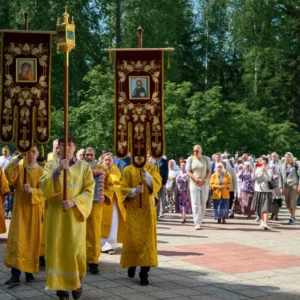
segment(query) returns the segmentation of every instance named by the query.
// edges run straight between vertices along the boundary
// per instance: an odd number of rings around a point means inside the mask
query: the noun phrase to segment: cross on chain
[[[124,140],[124,136],[128,134],[126,133],[125,133],[123,129],[119,132],[118,131],[118,135],[121,136],[121,141],[123,144]]]
[[[137,152],[138,155],[141,155],[141,149],[145,148],[143,147],[145,146],[140,143],[138,143],[138,144],[134,146],[135,149],[136,147],[138,151]]]
[[[156,144],[160,141],[158,141],[158,137],[162,135],[160,134],[162,133],[158,132],[158,130],[155,130],[154,134],[153,132],[152,135],[153,136],[155,137],[155,142]]]
[[[24,128],[20,131],[23,135],[23,141],[26,141],[27,132],[28,134],[29,132],[28,128],[27,131],[25,126],[22,127]]]
[[[7,113],[6,114],[3,118],[5,121],[5,126],[9,126],[9,120],[12,120],[12,116],[8,116],[10,115]]]

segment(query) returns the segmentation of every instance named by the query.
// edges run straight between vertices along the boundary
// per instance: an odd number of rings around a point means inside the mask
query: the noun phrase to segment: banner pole
[[[66,51],[65,56],[64,77],[64,148],[63,159],[67,159],[68,136],[68,116],[69,96],[69,53],[70,52]],[[64,169],[64,174],[63,179],[64,177],[63,194],[63,200],[68,200],[67,180],[68,176],[68,170]]]
[[[29,15],[26,11],[24,14],[25,23],[24,21],[24,29],[27,30],[29,29],[28,23],[28,19]]]
[[[138,48],[142,48],[143,44],[143,30],[141,26],[139,26],[137,32],[138,30]],[[139,197],[139,208],[142,208],[142,195],[140,192]],[[140,183],[138,184],[142,185],[142,178],[143,174],[141,169],[138,171],[140,172],[139,179],[140,179]]]
[[[28,180],[28,175],[27,171],[28,173],[27,160],[27,155],[25,155],[28,153],[23,154],[23,161],[24,177],[24,184],[27,184]],[[27,32],[29,28],[29,24],[28,19],[29,15],[26,11],[24,14],[24,28]]]

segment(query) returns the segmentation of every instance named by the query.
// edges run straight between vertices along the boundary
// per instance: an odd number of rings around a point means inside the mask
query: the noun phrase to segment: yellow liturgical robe
[[[94,166],[93,170],[103,170],[105,173],[105,181],[104,194],[106,197],[105,203],[98,203],[98,199],[95,199],[96,195],[92,194],[94,199],[91,213],[87,220],[87,232],[86,237],[87,243],[86,241],[87,247],[87,264],[98,264],[99,258],[101,254],[101,227],[103,212],[105,206],[110,206],[113,193],[113,184],[111,180],[109,172],[101,165],[98,164]],[[97,183],[96,189],[98,189],[98,185]]]
[[[0,234],[4,233],[6,232],[6,228],[4,212],[3,204],[5,200],[5,199],[4,195],[10,192],[10,189],[6,178],[4,173],[0,167],[0,169],[0,209]]]
[[[19,159],[14,157],[5,170],[6,177],[9,184],[15,187],[15,193],[13,211],[9,231],[4,263],[6,266],[18,269],[24,272],[33,273],[39,273],[39,261],[42,233],[42,221],[43,215],[42,206],[45,200],[41,190],[39,188],[39,180],[44,170],[36,164],[27,166],[27,182],[30,186],[32,190],[31,194],[23,192],[24,176],[24,171],[23,164],[19,164]]]
[[[53,171],[57,168],[58,164],[57,160],[53,160],[48,162],[45,166],[43,175],[40,180],[40,186],[47,200],[46,225],[46,289],[59,290],[75,290],[81,286],[81,281],[85,275],[86,271],[86,220],[90,213],[92,208],[93,194],[95,184],[90,166],[85,161],[77,160],[75,164],[68,169],[68,200],[73,200],[76,206],[64,212],[62,208],[63,194],[63,171],[56,182],[53,181]]]
[[[118,229],[117,242],[122,244],[123,240],[124,230],[125,226],[126,210],[120,194],[120,182],[121,174],[117,166],[113,165],[112,169],[110,172],[110,176],[113,183],[113,187],[114,193],[112,199],[112,205],[108,205],[104,206],[102,225],[102,238],[108,238],[111,230],[111,228],[113,212],[114,201],[116,201],[118,209]]]
[[[156,214],[155,201],[154,197],[156,198],[161,185],[162,180],[156,166],[146,164],[145,168],[152,177],[153,190],[151,191],[142,177],[142,182],[144,185],[144,192],[142,195],[142,207],[140,208],[139,194],[129,199],[128,196],[132,188],[136,188],[140,181],[140,171],[132,166],[129,166],[124,169],[121,178],[121,198],[124,202],[126,209],[126,215],[125,230],[123,240],[123,245],[120,264],[122,268],[125,268],[135,266],[147,266],[152,267],[157,266],[158,262],[157,255]]]

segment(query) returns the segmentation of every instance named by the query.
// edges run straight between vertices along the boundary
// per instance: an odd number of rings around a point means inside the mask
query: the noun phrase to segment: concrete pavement
[[[249,220],[238,214],[235,219],[230,219],[227,224],[217,224],[213,217],[213,210],[209,209],[201,230],[196,231],[192,222],[192,215],[188,216],[186,225],[181,224],[179,214],[167,214],[157,223],[158,233],[159,267],[151,269],[149,279],[150,285],[146,287],[139,286],[138,276],[134,279],[128,279],[126,270],[122,270],[119,265],[120,255],[120,248],[115,255],[101,254],[99,275],[92,275],[88,273],[83,282],[83,296],[79,299],[133,299],[170,299],[174,300],[185,299],[214,300],[222,299],[229,300],[251,299],[272,300],[282,299],[291,300],[300,298],[300,213],[296,213],[299,219],[295,225],[287,225],[288,219],[288,212],[282,208],[279,217],[281,221],[270,221],[271,230],[265,231],[259,227],[253,218]],[[5,235],[0,235],[0,300],[19,299],[57,299],[54,291],[45,291],[45,273],[44,269],[36,276],[37,281],[26,285],[24,275],[21,276],[21,285],[9,288],[4,283],[10,276],[10,270],[3,265],[5,246]]]

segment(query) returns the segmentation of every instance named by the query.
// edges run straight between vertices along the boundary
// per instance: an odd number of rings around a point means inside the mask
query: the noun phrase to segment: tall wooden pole
[[[138,48],[142,48],[143,46],[143,30],[141,26],[139,26],[138,31]]]
[[[140,25],[137,31],[138,31],[138,48],[142,48],[143,40],[143,30],[141,26]],[[139,197],[139,207],[142,208],[142,195],[140,192]],[[142,185],[143,183],[143,179],[142,181],[143,175],[142,170],[140,170],[140,183],[138,184]]]
[[[24,181],[23,179],[24,184],[27,184],[28,180],[28,176],[26,175],[28,175],[27,170],[28,170],[27,163],[27,157],[25,152],[25,156],[23,153],[23,160],[24,176]],[[26,11],[24,14],[24,29],[25,31],[29,30],[28,19],[29,15]]]
[[[63,159],[67,159],[68,138],[68,117],[69,97],[69,53],[67,50],[65,54],[64,76],[64,148]],[[63,200],[68,200],[68,192],[67,194],[68,188],[68,184],[67,180],[68,174],[68,170],[64,169],[64,177]]]
[[[120,48],[121,40],[121,0],[117,0],[117,10],[116,27],[116,48]]]
[[[24,21],[24,29],[27,30],[29,29],[28,24],[28,19],[29,15],[26,11],[24,14],[25,23]]]

